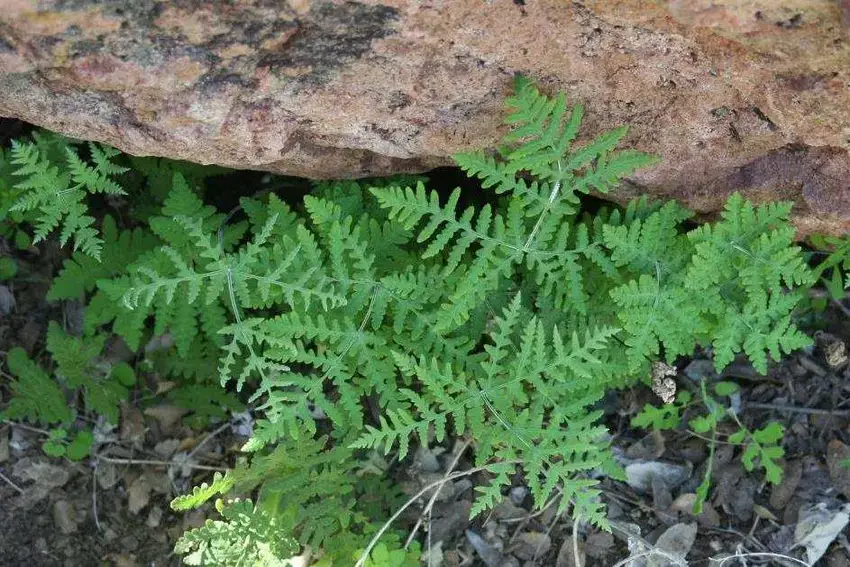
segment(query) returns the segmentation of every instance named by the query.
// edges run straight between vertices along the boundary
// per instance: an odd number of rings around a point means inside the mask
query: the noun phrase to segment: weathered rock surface
[[[850,4],[847,0],[439,0],[234,0],[226,3],[197,0],[4,0],[0,12],[0,114],[20,118],[70,135],[103,141],[133,154],[165,156],[314,177],[357,176],[426,169],[447,163],[453,151],[493,145],[501,134],[502,101],[519,71],[587,106],[587,135],[625,123],[632,124],[627,144],[663,156],[663,163],[636,176],[620,195],[644,192],[678,198],[699,211],[716,212],[729,193],[739,189],[758,199],[794,198],[798,222],[804,232],[850,230]]]

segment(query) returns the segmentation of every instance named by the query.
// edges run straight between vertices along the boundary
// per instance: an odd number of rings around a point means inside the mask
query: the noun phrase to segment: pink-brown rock
[[[662,164],[636,175],[617,198],[643,192],[679,199],[702,213],[716,212],[731,191],[741,190],[757,200],[794,198],[796,219],[803,233],[818,231],[840,233],[850,229],[850,10],[847,0],[407,0],[231,0],[3,0],[0,12],[0,115],[12,116],[74,136],[102,141],[134,154],[163,156],[312,177],[359,176],[423,170],[448,163],[453,152],[494,145],[502,133],[502,104],[516,72],[527,74],[549,90],[565,89],[572,101],[587,105],[586,135],[622,124],[632,125],[626,144],[664,157]]]

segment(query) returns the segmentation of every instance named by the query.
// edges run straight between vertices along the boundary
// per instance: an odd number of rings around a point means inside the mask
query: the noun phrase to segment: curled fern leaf
[[[197,508],[212,498],[218,495],[223,495],[230,491],[233,487],[234,481],[230,472],[224,474],[216,472],[211,483],[204,482],[200,486],[194,487],[191,494],[176,496],[171,503],[171,509],[178,511],[183,511]]]

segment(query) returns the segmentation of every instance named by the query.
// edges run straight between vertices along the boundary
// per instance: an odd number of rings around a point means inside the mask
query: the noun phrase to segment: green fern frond
[[[510,486],[511,482],[511,478],[516,472],[516,465],[508,462],[497,462],[487,465],[487,471],[495,477],[487,484],[476,486],[475,490],[479,495],[474,501],[470,511],[470,518],[474,518],[486,511],[494,508],[503,501],[504,497],[502,492],[504,488]]]
[[[78,299],[95,290],[98,280],[115,277],[120,274],[141,255],[153,249],[160,242],[157,238],[140,228],[132,230],[119,231],[113,217],[106,215],[102,224],[103,247],[99,261],[81,252],[76,253],[64,262],[62,270],[53,280],[47,295],[47,300]]]
[[[782,285],[793,286],[811,282],[811,274],[806,266],[799,247],[793,245],[794,228],[787,222],[791,208],[790,203],[772,203],[756,207],[736,193],[729,198],[722,216],[723,220],[713,225],[702,225],[688,234],[695,247],[694,261],[688,275],[688,286],[699,290],[738,281],[747,293],[756,294],[763,290],[774,292],[781,290]]]
[[[38,144],[12,140],[11,163],[18,166],[14,175],[24,178],[15,185],[21,196],[10,210],[23,212],[36,211],[35,223],[36,227],[34,243],[44,240],[54,229],[61,226],[59,241],[63,246],[73,237],[75,249],[99,260],[103,243],[94,227],[94,218],[89,216],[84,199],[90,193],[101,193],[121,195],[125,192],[113,178],[125,172],[125,168],[110,161],[119,153],[115,150],[93,144],[89,145],[95,165],[87,165],[70,146],[64,146],[65,162],[61,169]]]
[[[63,379],[66,388],[82,390],[86,407],[90,411],[103,416],[109,423],[118,424],[119,406],[129,395],[129,388],[135,381],[134,377],[129,382],[119,375],[113,375],[109,366],[99,362],[103,349],[106,336],[102,335],[90,338],[69,336],[57,323],[51,321],[47,333],[47,348],[57,365],[56,374]]]
[[[352,446],[358,448],[383,446],[386,452],[397,443],[402,458],[408,448],[408,438],[414,433],[424,440],[432,430],[438,442],[446,435],[449,423],[453,424],[454,435],[473,435],[481,444],[477,453],[482,460],[498,454],[502,461],[521,460],[530,485],[535,486],[541,496],[548,498],[557,483],[572,483],[576,492],[588,490],[575,475],[600,465],[604,448],[600,438],[604,429],[592,424],[600,415],[586,411],[603,394],[606,381],[598,369],[604,367],[608,342],[618,331],[614,328],[602,328],[586,334],[583,341],[576,332],[565,343],[556,329],[549,335],[535,318],[528,322],[518,340],[511,338],[519,321],[521,300],[517,296],[496,324],[492,346],[485,347],[489,358],[481,362],[481,374],[457,372],[448,364],[396,355],[396,364],[402,374],[414,376],[423,387],[422,391],[402,390],[412,408],[385,412],[388,419],[382,416],[379,428],[370,427]],[[535,392],[536,403],[529,400],[529,391]],[[603,516],[593,513],[593,520],[601,520]],[[538,478],[544,479],[544,484],[538,485]]]
[[[572,145],[578,133],[584,113],[581,104],[568,109],[565,96],[562,92],[552,98],[542,95],[533,82],[522,76],[517,76],[515,83],[515,94],[506,100],[506,106],[511,112],[505,122],[515,128],[504,138],[509,147],[498,159],[478,153],[454,156],[457,162],[469,175],[479,176],[485,188],[494,187],[497,192],[511,191],[520,196],[528,191],[525,182],[517,179],[518,173],[527,172],[544,185],[551,185],[551,192],[566,194],[565,202],[576,205],[575,195],[594,189],[605,193],[620,180],[640,168],[649,166],[657,162],[657,158],[631,150],[617,152],[613,151],[626,133],[626,128],[619,128],[606,133],[587,144],[574,150]]]
[[[644,218],[635,218],[622,224],[606,224],[603,228],[605,246],[611,250],[611,260],[619,267],[626,266],[630,271],[645,274],[658,274],[665,279],[681,271],[689,261],[693,250],[681,236],[680,224],[691,217],[692,213],[682,208],[676,202],[670,202]]]
[[[811,339],[799,330],[791,321],[790,313],[799,301],[798,294],[776,294],[768,296],[764,294],[740,307],[728,305],[721,318],[723,324],[719,325],[713,342],[715,367],[721,370],[734,360],[735,353],[742,351],[746,353],[756,370],[763,374],[767,373],[768,355],[775,361],[780,361],[781,353],[789,353],[811,344]]]
[[[211,483],[204,482],[199,486],[194,487],[191,494],[181,495],[174,498],[171,503],[171,508],[176,511],[183,511],[198,508],[212,498],[219,495],[225,495],[233,488],[234,482],[231,472],[224,473],[216,472]]]
[[[269,242],[278,220],[276,215],[269,218],[251,242],[233,254],[225,252],[201,219],[179,215],[172,218],[169,230],[182,229],[182,236],[160,232],[163,237],[179,242],[182,248],[164,246],[153,256],[148,257],[135,268],[133,278],[123,284],[122,302],[129,309],[155,310],[159,327],[167,326],[176,333],[177,347],[184,353],[194,337],[197,314],[212,306],[220,304],[237,317],[241,309],[283,300],[291,304],[302,303],[306,309],[314,301],[326,308],[344,303],[344,299],[332,289],[331,282],[311,260],[318,257],[315,241],[302,225],[295,230],[297,241],[286,235],[274,243]],[[178,183],[175,198],[166,204],[176,210],[197,209],[194,196]],[[238,340],[245,341],[244,331],[240,331],[235,343],[231,342],[230,354],[235,356]],[[179,292],[184,300],[172,308],[174,298]]]
[[[293,540],[280,537],[278,523],[275,518],[266,512],[256,508],[250,500],[236,501],[225,504],[221,501],[217,502],[216,508],[224,520],[207,520],[203,526],[186,531],[175,545],[175,552],[185,555],[184,562],[189,565],[218,565],[224,567],[251,566],[284,567],[291,564],[286,560],[298,553],[300,546]]]
[[[114,164],[109,160],[121,154],[118,150],[90,143],[89,147],[95,166],[90,166],[83,161],[73,149],[66,147],[66,157],[72,181],[75,185],[71,189],[78,189],[85,188],[88,193],[104,193],[114,195],[123,195],[125,191],[110,177],[120,175],[128,171],[128,168]]]
[[[5,411],[1,415],[7,419],[25,419],[46,425],[51,425],[57,423],[70,423],[73,418],[73,413],[62,391],[54,381],[35,363],[28,358],[25,351],[18,347],[10,349],[6,357],[6,361],[9,371],[18,378],[9,382],[9,387],[13,395]]]
[[[618,308],[618,318],[626,334],[624,340],[629,349],[630,367],[635,370],[642,366],[645,360],[658,358],[662,344],[668,360],[692,352],[698,339],[709,331],[709,324],[700,316],[703,308],[693,296],[680,286],[663,284],[656,276],[643,274],[637,279],[611,290],[611,296]],[[683,333],[683,328],[689,328],[691,332]]]

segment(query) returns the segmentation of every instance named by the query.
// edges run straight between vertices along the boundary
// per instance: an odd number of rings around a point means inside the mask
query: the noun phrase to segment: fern
[[[133,373],[115,373],[111,367],[97,362],[104,347],[105,336],[90,338],[70,337],[56,322],[50,322],[47,335],[47,348],[57,365],[56,373],[63,381],[65,386],[70,389],[81,389],[87,410],[105,417],[109,423],[118,424],[119,406],[128,396],[129,392],[128,388],[134,385],[135,377]]]
[[[759,372],[766,373],[768,355],[777,361],[780,354],[808,345],[809,341],[791,321],[791,314],[801,298],[799,292],[785,290],[811,284],[813,279],[798,247],[792,246],[793,230],[788,222],[789,206],[778,204],[755,207],[735,193],[729,199],[722,221],[714,225],[704,225],[688,233],[686,240],[677,235],[676,226],[690,215],[674,204],[668,204],[642,219],[635,219],[629,225],[607,226],[603,228],[605,243],[615,264],[626,268],[638,277],[611,290],[611,297],[619,308],[618,317],[627,333],[626,339],[633,368],[637,368],[644,359],[658,357],[662,352],[668,361],[691,352],[697,344],[714,346],[716,367],[719,371],[732,361],[736,353],[744,351]]]
[[[767,352],[776,361],[782,353],[806,346],[811,343],[791,321],[791,313],[801,299],[800,291],[787,292],[792,288],[811,285],[815,279],[804,261],[799,247],[793,245],[793,229],[788,222],[790,204],[776,203],[755,207],[735,193],[727,203],[722,221],[713,226],[701,226],[687,235],[695,247],[695,254],[688,273],[687,288],[698,291],[707,303],[706,311],[714,312],[716,367],[722,369],[742,347],[758,370],[764,373],[767,369]]]
[[[149,222],[153,233],[159,237],[160,245],[138,255],[135,262],[117,278],[98,280],[98,287],[102,294],[102,301],[92,300],[97,310],[87,317],[93,327],[113,322],[113,330],[124,338],[133,349],[138,348],[148,315],[153,314],[155,323],[153,332],[156,336],[170,331],[181,357],[186,356],[198,332],[203,330],[207,339],[218,345],[222,342],[218,332],[226,323],[227,301],[225,297],[204,297],[204,303],[195,303],[197,296],[188,301],[172,302],[174,294],[182,283],[188,285],[181,270],[193,270],[194,264],[209,262],[202,254],[216,254],[216,240],[211,240],[225,218],[210,207],[204,205],[191,189],[180,174],[173,175],[173,190],[164,203],[161,216],[152,217]],[[151,312],[132,309],[138,297],[128,297],[127,290],[152,275],[167,277],[169,282],[145,289],[145,305]],[[244,225],[238,225],[222,232],[222,246],[231,247],[244,231]],[[174,260],[181,257],[181,253],[187,257],[175,264]],[[188,225],[199,232],[188,233]],[[132,276],[123,275],[128,270]],[[135,268],[143,264],[145,268]]]
[[[185,353],[199,327],[205,327],[214,333],[224,326],[221,322],[225,310],[239,311],[238,301],[263,305],[279,295],[293,302],[296,297],[308,306],[313,301],[326,305],[342,301],[340,297],[325,288],[322,274],[307,263],[311,257],[310,249],[315,246],[308,233],[300,229],[282,245],[263,247],[274,232],[278,217],[271,217],[255,236],[255,241],[234,255],[225,251],[234,233],[225,233],[221,242],[216,234],[220,220],[195,205],[194,197],[176,176],[174,190],[162,212],[181,213],[173,217],[152,218],[153,228],[168,244],[142,260],[137,268],[131,268],[132,277],[121,281],[118,288],[107,282],[103,288],[114,298],[121,292],[120,299],[125,307],[132,310],[141,307],[152,310],[157,320],[155,333],[171,328],[180,353]],[[239,324],[229,348],[237,348],[238,342],[254,340],[249,325]],[[215,316],[215,321],[205,325],[203,317]],[[190,211],[200,213],[202,218],[181,214]],[[185,301],[173,302],[179,290]]]
[[[326,437],[297,442],[284,440],[270,453],[253,456],[250,463],[243,463],[225,475],[217,474],[212,483],[196,487],[190,495],[181,496],[172,501],[172,509],[181,510],[198,507],[208,500],[232,490],[246,492],[262,485],[256,505],[240,504],[239,517],[235,517],[219,500],[216,506],[226,522],[208,521],[206,527],[182,539],[177,548],[179,553],[200,553],[204,564],[231,564],[229,552],[239,547],[215,540],[238,540],[245,550],[259,544],[260,551],[249,551],[245,557],[253,559],[253,554],[263,550],[270,542],[259,532],[250,542],[245,539],[247,533],[255,530],[270,536],[274,533],[279,545],[264,561],[283,561],[298,554],[305,545],[323,549],[329,565],[347,559],[363,546],[373,528],[356,509],[357,478],[353,473],[358,463],[344,447],[326,448]],[[224,549],[215,549],[215,545],[224,545]]]
[[[187,565],[252,566],[285,566],[290,564],[280,557],[291,557],[297,549],[297,544],[290,539],[279,537],[279,529],[274,518],[262,510],[256,510],[250,500],[234,501],[225,505],[220,499],[215,507],[225,521],[207,520],[203,526],[186,531],[175,545],[175,551],[185,555],[183,560]]]
[[[390,413],[390,420],[381,422],[381,428],[368,427],[354,447],[384,446],[385,451],[398,442],[401,458],[405,456],[409,437],[415,432],[424,443],[432,428],[438,443],[446,436],[448,423],[452,422],[454,435],[468,434],[479,440],[478,459],[484,462],[497,455],[500,462],[515,461],[524,463],[528,483],[538,504],[542,505],[557,484],[583,508],[576,512],[601,525],[605,523],[595,499],[599,492],[592,488],[596,483],[578,479],[575,473],[591,470],[602,464],[605,444],[602,440],[604,430],[592,425],[599,414],[587,410],[604,392],[606,358],[605,351],[608,341],[618,329],[602,328],[586,332],[581,340],[576,332],[566,343],[555,326],[550,338],[539,322],[533,319],[526,325],[519,339],[513,339],[521,305],[518,295],[502,318],[497,318],[492,345],[485,346],[490,357],[480,362],[478,376],[455,371],[448,365],[440,365],[436,360],[412,359],[397,354],[396,363],[402,373],[414,376],[424,388],[423,392],[403,391],[413,409]],[[492,469],[497,475],[497,484],[505,480],[501,464]],[[529,390],[537,392],[535,400],[529,400]],[[493,499],[486,491],[485,498]]]
[[[47,425],[58,423],[68,424],[72,420],[73,414],[62,391],[57,385],[39,366],[29,359],[23,349],[16,347],[7,352],[6,362],[9,370],[18,379],[10,381],[9,387],[13,395],[5,411],[0,415],[8,419],[25,419]]]
[[[95,384],[110,384],[110,373],[99,363],[99,333],[113,332],[136,351],[149,342],[143,366],[179,382],[170,399],[196,409],[193,419],[223,418],[246,398],[257,414],[253,433],[234,469],[173,503],[180,510],[219,498],[220,519],[186,535],[177,548],[193,563],[283,564],[308,546],[321,549],[328,564],[406,561],[392,537],[382,540],[383,552],[366,546],[381,519],[359,505],[361,460],[377,449],[405,459],[413,446],[460,436],[475,440],[476,462],[491,478],[476,490],[475,515],[495,506],[517,474],[522,474],[538,508],[560,493],[559,507],[606,528],[599,477],[620,477],[597,404],[607,392],[646,379],[651,362],[689,354],[697,347],[712,348],[718,369],[742,352],[763,372],[770,359],[807,343],[792,318],[801,293],[814,279],[793,242],[786,204],[755,207],[736,194],[719,223],[687,231],[690,212],[675,204],[636,200],[623,209],[583,212],[580,196],[591,191],[606,193],[637,169],[655,163],[654,156],[616,148],[628,133],[623,127],[578,144],[583,108],[568,105],[565,96],[546,97],[530,82],[520,77],[508,104],[510,131],[500,151],[456,155],[456,162],[493,194],[484,205],[469,205],[466,193],[430,191],[422,178],[317,183],[309,196],[284,202],[271,192],[240,200],[240,207],[227,215],[204,203],[197,185],[204,177],[146,161],[132,180],[157,190],[134,218],[148,227],[121,232],[105,219],[100,266],[77,253],[68,261],[50,293],[53,299],[88,298],[84,337],[67,337],[52,329],[57,373],[69,387],[80,389],[91,411],[112,405],[88,400]],[[116,172],[93,153],[94,166],[73,162],[78,181],[105,190]],[[772,444],[759,439],[752,463],[774,462]],[[658,412],[644,419],[658,428],[668,426],[674,415]],[[223,389],[212,395],[212,374]],[[230,491],[252,500],[229,501]],[[203,395],[210,405],[191,402]]]
[[[128,170],[112,161],[118,154],[117,150],[91,143],[89,148],[94,165],[90,165],[81,159],[76,151],[69,146],[64,146],[65,164],[61,167],[49,158],[46,152],[35,143],[13,141],[10,162],[18,167],[13,175],[24,178],[16,184],[16,188],[21,194],[9,210],[22,212],[37,211],[34,243],[44,240],[54,229],[61,227],[59,241],[63,246],[73,237],[75,250],[79,250],[95,259],[99,259],[103,242],[94,226],[94,218],[89,215],[84,200],[88,194],[100,193],[112,195],[126,194],[113,178]]]
[[[470,154],[458,156],[458,163],[501,196],[498,205],[462,208],[459,189],[443,199],[417,179],[415,187],[383,184],[370,187],[365,196],[357,183],[326,184],[304,200],[305,215],[269,199],[267,208],[254,199],[243,202],[251,233],[240,252],[225,252],[201,220],[172,215],[182,230],[183,246],[164,249],[168,262],[140,264],[123,297],[129,306],[147,310],[180,294],[189,301],[223,302],[229,313],[220,371],[222,382],[256,383],[254,394],[264,414],[245,449],[254,453],[249,470],[264,468],[264,453],[294,440],[303,444],[318,432],[315,413],[328,417],[338,437],[351,438],[354,449],[397,449],[403,459],[412,441],[463,435],[476,439],[477,461],[494,475],[492,483],[480,488],[475,513],[495,504],[515,467],[520,466],[538,506],[549,500],[556,487],[564,494],[560,505],[603,527],[606,523],[593,470],[618,475],[593,406],[610,389],[627,386],[646,374],[651,359],[689,354],[697,345],[714,345],[718,367],[727,363],[730,353],[745,352],[761,370],[768,356],[800,346],[804,340],[789,320],[796,296],[785,289],[807,284],[809,276],[790,240],[785,207],[755,208],[736,196],[730,200],[727,216],[715,227],[685,233],[681,226],[692,214],[673,203],[661,206],[640,199],[622,211],[582,217],[578,196],[591,189],[607,191],[616,181],[654,159],[637,152],[614,149],[626,132],[622,128],[574,149],[582,110],[566,108],[564,98],[549,99],[520,79],[509,122],[516,127],[500,155]],[[753,255],[778,263],[778,272],[743,265]],[[381,413],[374,422],[364,411],[363,396],[371,396]],[[734,258],[733,267],[712,271],[709,264]],[[748,252],[739,256],[721,251],[732,244]],[[699,275],[710,272],[715,279],[706,284]],[[744,327],[758,332],[741,335]]]
[[[169,391],[167,397],[175,406],[186,409],[191,416],[183,420],[191,427],[201,428],[215,420],[226,420],[233,413],[238,413],[245,410],[245,405],[233,394],[222,389],[216,384],[185,384]],[[215,376],[213,372],[210,376]]]
[[[212,484],[205,482],[201,485],[193,488],[192,493],[188,495],[182,495],[175,498],[171,504],[172,509],[179,511],[183,511],[197,508],[209,500],[219,495],[225,494],[232,489],[234,482],[233,475],[229,472],[224,474],[216,472],[214,476]]]
[[[104,216],[101,232],[103,243],[99,261],[82,252],[77,252],[64,262],[62,270],[53,280],[47,295],[47,300],[78,299],[96,290],[98,280],[110,278],[120,274],[142,254],[151,250],[161,242],[148,232],[140,228],[132,230],[119,231],[113,216]]]

